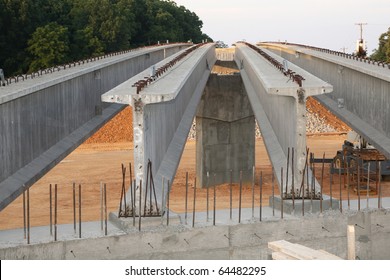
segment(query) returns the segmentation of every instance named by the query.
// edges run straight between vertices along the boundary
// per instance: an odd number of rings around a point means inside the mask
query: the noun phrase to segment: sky
[[[372,50],[378,47],[379,36],[390,28],[390,0],[327,0],[323,1],[307,0],[174,0],[178,5],[182,5],[191,11],[196,13],[203,22],[203,32],[210,36],[214,41],[220,40],[230,45],[236,41],[243,40],[252,43],[263,41],[284,41],[315,46],[340,51],[351,53],[355,50],[356,42],[360,37],[360,27],[355,23],[367,23],[363,28],[363,38],[367,41],[368,53],[371,54]]]

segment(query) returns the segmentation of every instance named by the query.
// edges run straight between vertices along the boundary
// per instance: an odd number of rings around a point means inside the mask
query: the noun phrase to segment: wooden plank
[[[280,252],[273,252],[272,255],[272,259],[275,260],[298,260],[298,259],[284,253]]]
[[[355,226],[353,225],[348,225],[347,230],[347,245],[348,249],[347,258],[349,260],[355,260],[356,256],[355,249]]]
[[[334,257],[340,258],[339,257],[329,252],[322,249],[320,249],[318,250],[317,251],[327,255],[333,258]]]
[[[323,260],[340,260],[341,258],[337,256],[333,255],[329,253],[326,254],[317,250],[312,249],[298,244],[294,244],[284,240],[278,240],[280,241],[269,242],[267,247],[276,252],[281,252],[295,258],[305,260],[316,260],[314,259]]]

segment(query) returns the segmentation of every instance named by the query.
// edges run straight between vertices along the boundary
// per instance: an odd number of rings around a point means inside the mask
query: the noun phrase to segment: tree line
[[[378,48],[374,50],[373,54],[371,56],[372,59],[379,61],[390,63],[390,28],[388,28],[388,31],[382,34],[381,35],[379,39],[379,44]]]
[[[141,46],[155,44],[159,41],[182,42],[191,41],[198,43],[205,39],[212,40],[201,31],[203,23],[195,13],[190,11],[183,6],[178,6],[174,1],[164,0],[0,0],[0,68],[4,69],[6,76],[28,73],[56,65],[113,52]]]

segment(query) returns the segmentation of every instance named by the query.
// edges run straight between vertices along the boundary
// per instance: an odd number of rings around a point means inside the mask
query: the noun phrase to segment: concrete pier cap
[[[236,43],[235,61],[240,68],[242,78],[262,134],[266,146],[267,152],[273,166],[278,183],[280,192],[287,198],[291,195],[293,187],[295,197],[302,196],[301,185],[306,189],[307,185],[312,179],[312,174],[309,169],[309,181],[305,180],[307,174],[303,177],[307,156],[306,133],[306,97],[333,92],[333,86],[270,51],[245,43]],[[293,81],[290,76],[283,74],[289,71],[304,78],[301,85]],[[315,180],[315,193],[320,192],[320,185]],[[294,179],[285,180],[288,172],[290,178],[294,173]],[[293,162],[289,150],[292,155],[292,149],[294,149]],[[294,161],[294,170],[290,167]],[[289,164],[286,163],[289,156]],[[259,49],[265,56],[260,54]],[[275,66],[278,62],[279,68]]]
[[[129,104],[133,109],[134,149],[134,171],[137,182],[137,199],[139,202],[139,185],[142,179],[143,185],[142,197],[144,197],[148,161],[152,161],[152,172],[154,179],[154,184],[158,206],[160,210],[165,201],[168,190],[168,181],[170,187],[176,172],[199,101],[213,66],[216,60],[214,43],[199,44],[196,49],[186,55],[179,60],[176,59],[185,53],[188,49],[178,53],[152,66],[157,71],[162,68],[161,75],[148,81],[147,85],[140,89],[135,86],[138,81],[151,79],[151,70],[149,69],[135,76],[102,96],[102,101],[114,103]],[[129,202],[131,197],[128,192],[127,197]],[[148,205],[150,202],[145,200]]]

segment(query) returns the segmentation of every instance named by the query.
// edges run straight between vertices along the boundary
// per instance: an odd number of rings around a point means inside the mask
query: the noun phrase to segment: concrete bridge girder
[[[160,78],[158,78],[138,93],[132,85],[139,80],[150,75],[150,69],[143,72],[103,95],[102,101],[127,104],[133,107],[134,147],[134,158],[135,174],[137,181],[137,201],[139,198],[139,181],[146,182],[146,169],[149,159],[152,163],[152,169],[158,206],[161,206],[168,192],[167,185],[169,180],[171,185],[176,172],[199,101],[216,59],[215,55],[214,44],[206,44],[195,50],[178,63]],[[156,69],[170,61],[172,56],[155,65]],[[145,186],[143,184],[143,193]],[[130,193],[127,198],[130,199]]]
[[[236,62],[239,66],[244,83],[246,89],[263,137],[281,191],[282,175],[286,186],[286,190],[283,186],[283,193],[291,193],[293,182],[295,195],[299,193],[306,161],[306,98],[309,96],[319,95],[331,92],[334,87],[287,61],[288,68],[305,78],[301,87],[282,74],[279,70],[252,49],[244,44],[237,44],[236,52],[235,56]],[[286,185],[286,173],[292,174],[291,163],[287,171],[287,156],[289,148],[294,148],[294,181],[290,180]],[[262,50],[282,64],[284,59],[268,51]],[[316,192],[319,192],[320,185],[316,181]],[[309,172],[309,183],[311,180],[311,172]],[[280,171],[283,167],[283,176]]]
[[[100,95],[109,90],[136,74],[163,59],[193,44],[173,44],[167,45],[145,48],[83,64],[52,73],[29,79],[0,88],[0,211],[21,194],[24,190],[32,185],[87,139],[91,135],[123,109],[124,105],[102,103]]]
[[[326,94],[315,98],[337,116],[372,144],[388,158],[390,158],[390,94],[390,69],[367,63],[353,59],[324,52],[291,44],[281,44],[261,43],[260,46],[266,48],[330,83],[334,86],[334,92],[330,95]]]

